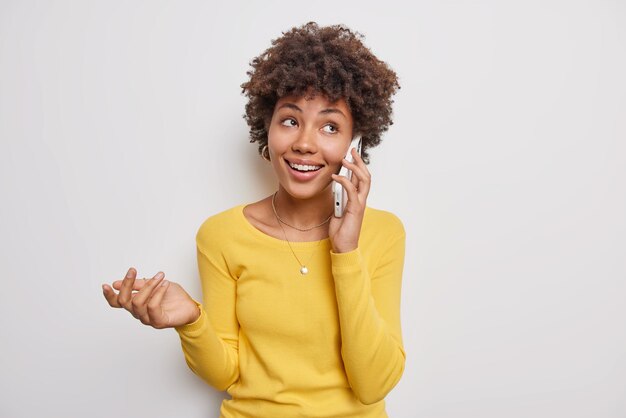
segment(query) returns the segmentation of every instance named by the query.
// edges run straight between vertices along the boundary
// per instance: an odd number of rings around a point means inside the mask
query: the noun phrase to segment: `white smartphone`
[[[335,217],[342,217],[348,199],[347,194],[343,187],[340,183],[333,181],[332,187],[334,199],[334,213]],[[352,148],[356,148],[358,154],[361,155],[361,136],[357,135],[352,141],[348,149],[348,151],[345,157],[349,162],[354,162],[351,152]],[[352,172],[344,166],[342,166],[338,174],[351,180]]]

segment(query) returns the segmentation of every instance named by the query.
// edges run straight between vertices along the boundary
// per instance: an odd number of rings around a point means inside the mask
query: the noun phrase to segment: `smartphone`
[[[334,213],[335,217],[342,217],[348,199],[347,194],[343,187],[340,183],[333,181],[332,187],[334,199]],[[356,148],[358,154],[361,155],[361,136],[357,135],[352,141],[348,149],[345,159],[352,163],[354,160],[351,153],[352,148]],[[352,172],[344,166],[342,166],[338,174],[351,180]]]

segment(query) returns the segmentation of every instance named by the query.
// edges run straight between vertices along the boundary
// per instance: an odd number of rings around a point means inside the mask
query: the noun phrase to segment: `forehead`
[[[335,101],[331,101],[325,96],[317,93],[314,97],[300,96],[284,96],[278,100],[275,106],[275,111],[288,104],[294,105],[304,111],[321,111],[329,109],[337,109],[341,111],[346,115],[350,115],[349,108],[345,99],[341,98]]]

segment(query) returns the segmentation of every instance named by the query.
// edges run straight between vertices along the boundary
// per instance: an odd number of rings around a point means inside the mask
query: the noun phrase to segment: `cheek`
[[[328,147],[325,151],[326,159],[329,164],[336,165],[341,165],[341,162],[345,156],[345,153],[347,149],[348,144],[340,144],[342,145],[333,144],[333,146]]]
[[[281,140],[281,136],[277,134],[277,131],[270,128],[268,131],[268,146],[271,152],[275,153],[280,151],[283,147],[283,145]]]

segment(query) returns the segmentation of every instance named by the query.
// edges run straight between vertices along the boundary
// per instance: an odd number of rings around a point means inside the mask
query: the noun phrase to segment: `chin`
[[[282,187],[292,198],[300,200],[308,200],[326,194],[331,195],[330,181],[325,185],[291,184],[286,186],[282,184]]]

